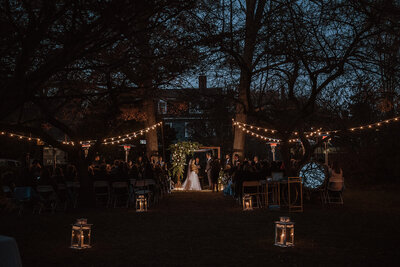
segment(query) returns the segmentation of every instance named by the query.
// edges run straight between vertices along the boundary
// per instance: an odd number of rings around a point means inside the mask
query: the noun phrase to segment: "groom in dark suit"
[[[210,190],[212,187],[212,159],[211,154],[212,153],[208,152],[207,151],[206,156],[207,161],[205,171],[207,175],[209,186]]]

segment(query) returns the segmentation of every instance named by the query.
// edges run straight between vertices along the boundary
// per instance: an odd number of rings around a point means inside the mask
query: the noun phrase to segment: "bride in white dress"
[[[182,186],[183,190],[202,190],[201,187],[198,175],[198,169],[196,165],[194,160],[191,159],[189,162],[188,167],[187,177],[185,181]]]

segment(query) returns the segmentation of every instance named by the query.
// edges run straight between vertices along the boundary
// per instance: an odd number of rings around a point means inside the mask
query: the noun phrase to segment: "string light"
[[[384,124],[387,124],[400,121],[400,116],[396,117],[395,117],[388,119],[382,120],[374,123],[348,128],[349,131],[353,132],[357,130],[362,130],[371,129],[375,127],[381,127],[383,123]],[[307,136],[306,137],[317,135],[320,136],[324,134],[328,135],[340,132],[343,131],[338,129],[325,131],[321,128],[317,129],[319,130],[315,130],[314,131],[315,127],[311,127],[311,131],[307,131],[303,133]],[[249,128],[251,129],[256,128],[256,129],[261,131],[274,133],[278,130],[273,129],[265,128],[244,123],[235,121],[236,120],[232,119],[233,123],[234,126],[238,126],[243,127],[246,129]],[[294,135],[298,135],[299,133],[294,131]]]
[[[249,134],[254,137],[264,140],[269,141],[278,142],[282,141],[279,139],[273,138],[261,135],[252,131],[251,131],[240,125],[238,125],[238,128],[244,132]]]
[[[148,132],[151,130],[153,130],[162,125],[162,121],[158,123],[144,129],[122,135],[120,135],[103,139],[102,145],[103,143],[104,145],[111,144],[123,142],[127,139],[131,140],[131,139],[144,134],[144,131]],[[4,136],[15,137],[16,137],[21,140],[36,141],[40,142],[42,140],[39,138],[14,133],[3,131],[0,134]],[[88,144],[97,142],[97,140],[93,139],[90,140],[85,140],[79,141],[80,146],[81,145],[88,145]],[[62,141],[62,144],[67,145],[74,145],[76,144],[72,141]]]

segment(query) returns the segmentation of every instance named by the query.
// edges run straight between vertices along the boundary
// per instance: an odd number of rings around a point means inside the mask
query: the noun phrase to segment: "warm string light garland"
[[[107,145],[110,144],[119,144],[128,140],[130,140],[139,136],[143,135],[148,132],[155,129],[163,124],[160,122],[158,123],[143,129],[133,132],[122,135],[111,137],[105,138],[101,144]],[[38,142],[43,141],[39,138],[33,137],[14,133],[3,131],[1,133],[0,131],[0,136],[16,137],[18,139],[32,141],[36,141]],[[96,142],[98,141],[94,139],[93,140],[89,140],[79,141],[79,144],[83,146],[87,147]],[[60,141],[65,145],[75,145],[75,141]]]
[[[162,121],[158,123],[144,129],[133,132],[126,134],[118,136],[113,137],[105,138],[102,143],[103,144],[107,145],[108,144],[112,144],[124,142],[133,138],[143,135],[151,130],[153,130],[162,125]]]
[[[233,125],[237,127],[246,133],[258,138],[265,140],[278,142],[282,140],[274,138],[264,136],[255,132],[251,131],[253,129],[259,131],[274,133],[278,131],[274,129],[265,128],[244,123],[235,121],[236,120],[232,119]],[[348,128],[347,130],[353,132],[359,130],[363,130],[377,128],[384,125],[391,123],[400,121],[400,116],[395,117],[370,124],[363,125],[355,127]],[[343,130],[335,130],[325,131],[320,128],[314,131],[304,132],[306,138],[318,137],[324,135],[331,135],[331,134],[340,132]],[[290,142],[299,142],[299,138],[296,138],[287,140]],[[296,137],[298,134],[298,132],[293,133]]]
[[[42,140],[39,138],[28,136],[23,135],[9,132],[2,131],[1,133],[0,131],[0,135],[3,136],[14,137],[18,139],[31,141],[35,141],[39,142]]]
[[[242,126],[237,124],[239,129],[240,129],[244,132],[251,135],[252,136],[263,140],[276,142],[280,142],[282,140],[278,139],[269,137],[261,135],[250,130],[249,130],[246,128]]]

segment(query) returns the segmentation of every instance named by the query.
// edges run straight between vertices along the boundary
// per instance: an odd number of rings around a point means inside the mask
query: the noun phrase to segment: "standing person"
[[[231,169],[232,165],[232,161],[230,155],[228,154],[226,154],[225,158],[224,169],[226,170]]]
[[[219,174],[221,169],[221,165],[219,159],[213,159],[211,163],[211,174],[212,188],[212,192],[215,192],[215,188],[216,188],[216,192],[219,192],[218,185]]]
[[[329,178],[328,189],[334,191],[339,191],[343,189],[344,183],[343,172],[339,165],[338,161],[334,161],[329,169],[330,176]]]
[[[205,171],[206,172],[209,184],[209,188],[211,189],[212,185],[212,175],[211,171],[212,167],[212,158],[210,153],[208,151],[206,154],[207,161]]]
[[[239,155],[237,154],[234,155],[233,163],[233,167],[236,168],[241,164],[239,159]]]
[[[187,177],[185,181],[182,186],[184,190],[202,190],[198,175],[198,171],[197,166],[194,159],[191,159],[188,164]]]
[[[200,164],[200,160],[199,157],[196,157],[195,160],[194,164],[195,164],[198,170],[198,174],[199,173],[201,168]]]

